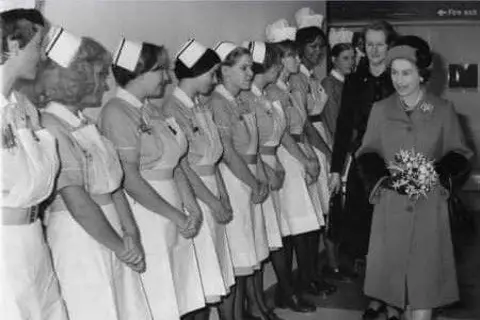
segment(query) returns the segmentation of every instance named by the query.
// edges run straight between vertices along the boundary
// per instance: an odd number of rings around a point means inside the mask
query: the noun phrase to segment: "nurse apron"
[[[261,113],[257,117],[258,127],[260,138],[260,145],[259,149],[262,160],[274,170],[278,169],[277,162],[276,152],[282,136],[286,128],[286,121],[284,113],[279,101],[271,102],[258,91],[257,94],[259,108],[256,114]],[[270,250],[276,250],[283,246],[282,242],[281,221],[281,208],[279,195],[278,191],[271,190],[269,196],[262,205],[265,221],[268,243]],[[252,86],[252,92],[255,93],[257,88]],[[264,130],[269,136],[264,138]]]
[[[253,274],[255,268],[259,266],[255,239],[253,215],[262,213],[257,211],[260,206],[254,206],[251,201],[251,188],[241,180],[232,172],[228,166],[222,162],[218,165],[224,179],[226,188],[230,198],[230,202],[233,209],[233,219],[230,223],[226,225],[227,236],[231,252],[234,269],[236,276],[247,276]],[[219,129],[232,136],[232,140],[236,141],[242,144],[242,150],[237,149],[252,172],[256,173],[256,167],[257,159],[256,155],[257,143],[257,135],[255,121],[255,117],[253,113],[244,113],[240,115],[238,100],[231,96],[223,86],[217,86],[212,99],[218,99],[225,100],[226,107],[230,113],[234,114],[235,123],[216,123]]]
[[[47,239],[50,246],[54,264],[70,320],[96,319],[101,320],[112,320],[151,319],[141,282],[140,276],[117,258],[115,253],[103,246],[90,236],[72,216],[60,195],[56,194],[52,203],[49,207],[45,221],[47,233]],[[61,129],[64,134],[58,135],[60,159],[62,165],[57,188],[70,185],[67,181],[77,180],[83,184],[93,201],[97,203],[114,230],[122,237],[123,233],[117,212],[110,194],[120,186],[123,174],[117,154],[111,142],[99,134],[96,127],[84,118],[81,113],[76,116],[63,105],[51,102],[46,108],[43,115],[47,127],[54,132]],[[66,154],[67,144],[74,145],[73,154]],[[60,128],[51,127],[52,121],[57,123]],[[79,159],[76,166],[69,159]]]
[[[307,108],[309,117],[312,123],[331,151],[332,150],[334,137],[331,136],[326,129],[323,122],[320,119],[328,98],[328,96],[321,83],[311,76],[309,76],[308,79],[310,91],[307,95]],[[328,214],[330,195],[328,184],[328,173],[330,170],[330,165],[325,154],[316,148],[313,148],[316,155],[319,161],[321,169],[317,182],[317,188],[319,191],[319,195],[322,212]]]
[[[47,130],[38,128],[38,112],[27,99],[14,92],[8,99],[0,95],[0,115],[2,137],[1,158],[1,183],[2,187],[0,217],[0,319],[19,320],[67,320],[66,311],[59,291],[58,282],[52,266],[49,250],[45,242],[41,222],[38,218],[38,205],[51,194],[59,164],[56,149],[56,140]],[[37,128],[30,126],[20,127],[19,122],[24,121],[27,115]]]
[[[282,215],[288,227],[282,227],[282,230],[288,229],[291,235],[296,235],[309,232],[320,229],[324,224],[323,212],[319,211],[321,207],[316,188],[314,184],[307,186],[305,179],[307,174],[302,163],[293,156],[282,146],[280,146],[277,153],[278,157],[285,169],[285,178],[283,187],[279,191],[281,201]],[[291,104],[288,109],[289,117],[289,131],[292,136],[297,136],[303,133],[304,124],[307,118],[305,110],[295,102],[295,100],[290,95],[288,85],[278,81],[277,86],[288,93],[290,98]],[[307,155],[311,155],[311,147],[299,142],[299,146]]]
[[[133,199],[129,198],[138,225],[140,230],[146,255],[147,270],[142,276],[147,297],[155,320],[161,319],[174,320],[187,313],[205,307],[205,301],[193,241],[181,236],[174,222],[147,209]],[[140,164],[141,175],[166,202],[179,209],[183,207],[180,195],[173,177],[173,172],[181,157],[187,152],[187,141],[183,132],[173,118],[161,119],[157,116],[149,118],[150,133],[145,132],[140,135],[140,150],[141,158],[149,152],[161,150],[161,157],[153,162],[146,164]]]
[[[233,266],[225,226],[217,223],[212,215],[210,208],[207,204],[197,199],[204,216],[203,224],[197,236],[193,239],[205,296],[207,303],[219,302],[221,298],[230,292],[230,288],[235,282]],[[189,97],[183,94],[178,87],[173,94],[178,104],[172,106],[177,112],[181,112],[191,122],[184,131],[189,139],[189,149],[188,160],[191,167],[210,191],[218,198],[219,196],[216,178],[216,165],[223,152],[223,148],[217,128],[214,122],[210,111],[196,107]],[[188,102],[191,107],[185,106]],[[186,98],[189,101],[183,102]]]

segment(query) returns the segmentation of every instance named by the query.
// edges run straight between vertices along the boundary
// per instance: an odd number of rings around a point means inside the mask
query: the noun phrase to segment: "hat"
[[[268,42],[275,43],[281,42],[287,40],[295,41],[296,35],[296,28],[290,27],[286,19],[280,19],[271,24],[266,27],[266,38]]]
[[[130,71],[134,72],[140,58],[141,53],[143,45],[144,44],[135,42],[122,38],[117,48],[113,57],[113,65],[121,67]]]
[[[48,43],[46,47],[46,56],[51,59],[64,68],[68,68],[74,59],[82,43],[82,39],[68,32],[62,27],[56,26],[52,26],[48,32],[46,36]]]
[[[1,13],[12,10],[19,9],[35,9],[35,0],[0,0],[0,13]]]
[[[324,18],[323,15],[319,14],[315,14],[315,12],[311,9],[307,7],[298,10],[295,15],[295,19],[297,24],[298,29],[306,28],[311,27],[316,27],[320,29],[322,29],[323,22]]]
[[[238,47],[237,45],[231,42],[225,41],[221,41],[223,42],[219,42],[215,47],[214,45],[214,50],[217,54],[222,62],[225,60],[229,53],[230,53]]]
[[[207,72],[217,64],[220,63],[220,58],[214,50],[205,47],[194,39],[190,39],[184,44],[176,55],[175,68],[175,73],[178,79],[187,78],[193,78],[198,76]]]
[[[331,48],[333,48],[336,44],[343,43],[350,43],[351,45],[353,38],[353,31],[348,30],[344,28],[339,29],[331,28],[329,34],[329,43]]]
[[[250,51],[250,52],[252,56],[252,59],[254,63],[263,64],[265,60],[266,52],[266,46],[264,42],[258,41],[246,41],[241,45],[246,48]]]
[[[399,45],[401,46],[397,46],[393,47],[388,51],[386,59],[386,64],[389,65],[396,59],[405,59],[415,63],[417,62],[416,51],[416,49],[410,46],[406,45]]]

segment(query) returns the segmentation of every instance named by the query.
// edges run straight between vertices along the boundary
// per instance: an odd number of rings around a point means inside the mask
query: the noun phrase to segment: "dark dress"
[[[373,103],[381,100],[391,95],[394,91],[389,73],[386,71],[377,77],[373,76],[370,72],[368,66],[363,66],[354,73],[347,77],[344,86],[340,111],[337,121],[332,157],[331,172],[342,173],[346,164],[349,154],[353,154],[361,144],[363,136],[366,130],[367,123]],[[347,181],[345,206],[341,213],[340,221],[336,224],[341,226],[337,231],[340,250],[354,259],[362,258],[367,254],[370,231],[371,219],[373,208],[369,202],[354,158],[349,169]]]

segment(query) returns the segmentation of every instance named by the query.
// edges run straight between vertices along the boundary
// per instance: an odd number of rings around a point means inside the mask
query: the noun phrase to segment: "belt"
[[[213,165],[193,165],[192,168],[199,176],[211,176],[215,174],[215,166]]]
[[[1,210],[1,225],[26,225],[35,222],[38,217],[39,211],[39,205],[28,208],[21,208],[1,207],[0,212]]]
[[[249,164],[257,164],[257,155],[255,154],[252,154],[248,155],[244,155],[242,156],[246,163]]]
[[[278,146],[262,146],[260,147],[259,148],[259,152],[264,155],[276,155],[277,147]]]
[[[95,203],[100,206],[102,206],[107,205],[112,203],[112,198],[110,193],[106,193],[108,194],[91,194],[90,196]],[[66,206],[64,201],[58,196],[57,197],[49,207],[50,214],[51,213],[63,211],[68,211],[68,209]]]
[[[174,168],[166,168],[162,169],[156,169],[140,171],[143,178],[150,181],[154,181],[171,180],[173,179],[173,174]]]
[[[291,134],[291,137],[298,143],[302,143],[304,142],[304,138],[302,134]]]
[[[324,119],[322,119],[322,114],[316,114],[318,115],[314,115],[308,116],[308,119],[313,123],[320,122]]]

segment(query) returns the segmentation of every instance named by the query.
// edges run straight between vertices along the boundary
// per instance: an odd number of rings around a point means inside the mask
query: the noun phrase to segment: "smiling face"
[[[348,49],[343,51],[336,57],[332,57],[332,61],[335,69],[339,71],[341,74],[346,75],[351,73],[355,61],[355,57],[354,50],[352,49]]]
[[[299,72],[300,63],[300,59],[297,53],[295,52],[296,53],[291,52],[293,53],[288,54],[284,57],[282,59],[283,66],[287,74],[294,74]]]
[[[391,76],[392,82],[396,91],[400,97],[405,98],[417,94],[420,89],[421,78],[419,74],[418,69],[411,61],[404,59],[394,59],[391,65]]]
[[[158,62],[147,72],[141,75],[137,80],[141,81],[146,93],[146,97],[153,99],[159,99],[164,96],[167,85],[172,82],[169,70],[170,66],[168,55],[165,50],[158,57]]]
[[[303,52],[303,59],[306,60],[307,64],[314,66],[319,65],[321,62],[324,56],[325,50],[325,44],[320,36],[317,36],[314,41],[309,43],[305,45]]]
[[[253,73],[252,68],[253,62],[251,57],[249,54],[245,54],[237,59],[236,63],[232,66],[223,66],[224,81],[228,82],[242,90],[249,90],[253,79]]]
[[[365,47],[367,56],[370,64],[373,65],[379,65],[385,62],[388,50],[386,34],[380,30],[368,30],[365,35]]]
[[[91,64],[87,67],[90,69],[89,76],[87,76],[86,81],[83,83],[84,87],[83,91],[84,91],[83,97],[80,103],[87,108],[91,108],[100,107],[102,104],[102,100],[105,93],[109,88],[107,81],[109,73],[109,64],[104,64],[99,62],[94,64]]]

